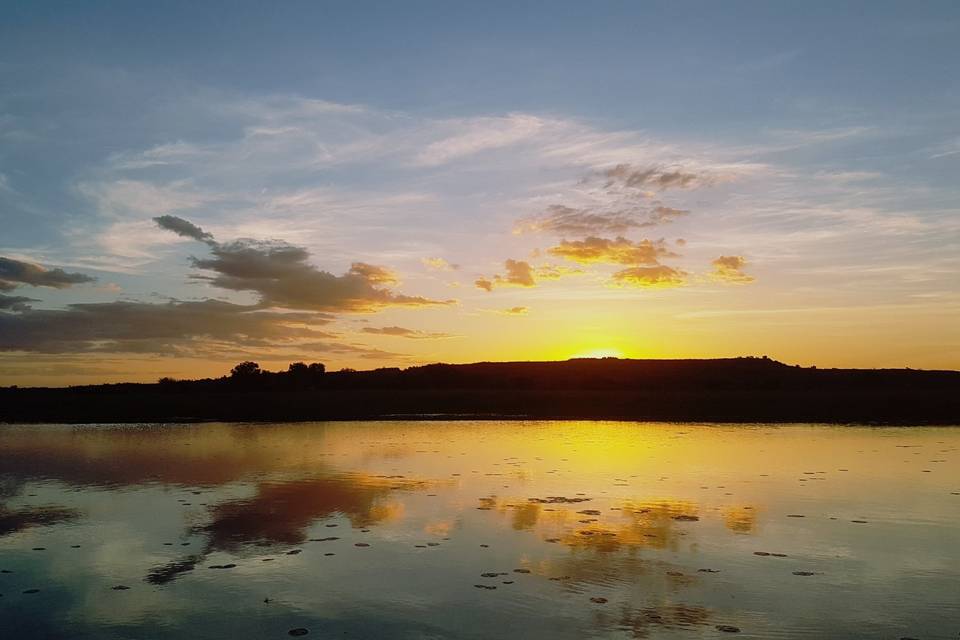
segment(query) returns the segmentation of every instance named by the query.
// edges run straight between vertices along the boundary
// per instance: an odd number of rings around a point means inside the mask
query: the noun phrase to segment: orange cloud
[[[459,265],[450,263],[445,259],[441,257],[431,257],[427,258],[423,258],[421,261],[423,265],[430,269],[438,271],[451,271],[459,269]]]
[[[385,285],[399,284],[399,278],[395,272],[385,267],[359,262],[353,262],[348,273],[357,275],[363,278],[372,284]]]
[[[633,267],[616,272],[612,276],[612,281],[616,286],[650,288],[665,288],[681,286],[685,283],[687,274],[683,271],[666,265]]]
[[[658,265],[660,257],[676,257],[676,254],[669,250],[663,240],[654,241],[646,240],[635,242],[621,236],[613,240],[592,236],[583,240],[573,241],[564,240],[557,246],[549,248],[547,252],[552,255],[583,264],[597,263],[635,265]]]
[[[396,326],[390,326],[381,328],[369,327],[364,327],[361,331],[368,334],[381,335],[414,339],[436,339],[452,337],[452,334],[436,332],[430,332],[417,330]]]
[[[585,271],[581,269],[572,268],[560,265],[544,265],[536,268],[536,275],[539,279],[552,280],[558,279],[565,276],[574,275],[583,275]]]
[[[756,279],[742,271],[747,263],[745,258],[741,256],[720,256],[711,262],[714,269],[710,275],[713,279],[726,282],[745,284],[752,282]]]
[[[506,272],[505,275],[495,275],[492,280],[485,277],[478,278],[474,284],[479,288],[490,292],[496,286],[514,286],[531,287],[536,286],[533,267],[528,262],[515,260],[511,259],[507,259],[504,264]]]
[[[529,307],[523,306],[516,306],[511,308],[503,309],[491,309],[486,311],[502,315],[515,316],[519,316],[526,315],[529,311]]]

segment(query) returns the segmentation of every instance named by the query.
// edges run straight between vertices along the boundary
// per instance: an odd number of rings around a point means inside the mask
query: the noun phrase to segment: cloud
[[[440,271],[451,271],[459,269],[459,265],[450,263],[442,257],[431,257],[429,258],[423,258],[421,261],[423,265],[429,269]]]
[[[676,254],[669,250],[663,240],[653,241],[647,239],[635,242],[619,235],[614,240],[592,236],[580,241],[570,241],[564,240],[557,246],[549,248],[547,252],[552,255],[583,264],[595,263],[637,265],[657,265],[661,257],[676,257]]]
[[[494,282],[484,277],[479,277],[474,283],[477,288],[488,291],[489,292],[493,290]]]
[[[501,310],[496,310],[493,312],[505,315],[509,315],[514,316],[525,315],[529,312],[529,308],[525,306],[517,306]]]
[[[427,332],[396,326],[389,326],[380,328],[368,327],[364,327],[361,331],[368,334],[382,335],[415,339],[437,339],[453,337],[452,334],[437,332]]]
[[[561,265],[543,265],[536,268],[536,276],[538,279],[551,280],[561,279],[559,278],[572,275],[583,275],[585,271],[581,269],[568,267]]]
[[[713,270],[710,275],[713,279],[726,282],[747,284],[746,283],[754,282],[755,278],[743,272],[743,268],[748,264],[743,256],[720,256],[712,261]]]
[[[617,211],[606,213],[595,212],[587,209],[571,207],[559,204],[548,205],[545,212],[538,216],[524,218],[518,221],[515,229],[517,233],[532,232],[552,233],[562,236],[577,236],[595,233],[623,233],[632,227],[637,227],[642,225],[632,212]]]
[[[371,311],[388,306],[428,306],[453,304],[452,300],[437,300],[395,293],[383,287],[398,283],[397,274],[384,267],[358,262],[353,263],[348,271],[340,276],[318,269],[308,262],[310,255],[306,249],[278,241],[261,241],[242,239],[226,243],[217,242],[208,234],[185,220],[158,219],[158,225],[182,235],[203,241],[210,247],[211,257],[191,259],[193,266],[201,270],[213,272],[214,275],[195,275],[195,279],[207,281],[215,287],[237,291],[252,291],[260,296],[260,306],[321,311]]]
[[[37,300],[21,296],[9,296],[0,294],[0,311],[8,311],[19,312],[31,310],[30,302],[37,302]]]
[[[117,176],[114,180],[107,182],[83,182],[77,185],[77,191],[96,204],[99,211],[112,218],[121,218],[125,216],[141,217],[145,215],[158,215],[169,211],[188,210],[210,205],[222,198],[216,194],[197,189],[189,178],[174,181],[133,179]]]
[[[613,274],[611,278],[613,284],[624,287],[661,288],[677,287],[683,285],[687,274],[680,270],[664,265],[648,266],[633,267],[619,271]]]
[[[647,188],[657,190],[664,190],[673,188],[690,189],[713,185],[719,178],[677,168],[672,169],[659,167],[636,168],[629,164],[619,164],[600,173],[606,178],[608,187],[619,185],[631,188]]]
[[[498,274],[494,276],[492,280],[482,277],[476,280],[475,284],[478,288],[490,291],[497,286],[512,286],[531,287],[536,286],[536,281],[534,277],[534,269],[527,261],[519,261],[511,259],[507,259],[504,263],[506,274],[502,275]]]
[[[63,289],[78,284],[93,282],[97,279],[84,274],[67,272],[59,268],[49,269],[39,265],[3,257],[0,257],[0,290],[9,291],[20,285],[25,285]]]
[[[59,310],[27,310],[17,314],[0,314],[0,351],[20,351],[42,353],[134,353],[194,356],[215,351],[227,345],[251,348],[287,346],[330,336],[310,326],[329,322],[329,315],[308,313],[275,313],[254,307],[212,300],[195,302],[172,301],[162,304],[126,301],[74,304]]]
[[[689,211],[658,204],[651,211],[651,224],[662,224],[670,222],[679,217],[685,216],[689,214]]]
[[[416,164],[427,166],[436,166],[484,151],[510,146],[533,138],[548,126],[549,122],[539,117],[525,114],[515,114],[503,117],[489,117],[444,121],[439,124],[454,128],[458,133],[429,144],[415,157]]]
[[[399,283],[399,279],[395,272],[385,267],[359,262],[353,262],[349,271],[349,274],[358,276],[373,284],[393,285]]]
[[[198,226],[182,218],[171,215],[164,215],[152,218],[161,229],[169,230],[180,236],[192,239],[206,243],[215,243],[212,234],[206,232]]]
[[[539,232],[568,237],[611,233],[622,234],[633,228],[643,228],[668,223],[678,217],[687,215],[690,211],[669,207],[656,202],[652,207],[616,202],[614,206],[623,206],[614,210],[605,210],[604,205],[599,205],[577,208],[559,204],[549,205],[544,213],[539,215],[520,219],[515,226],[515,233]]]
[[[496,276],[498,283],[503,284],[530,287],[535,286],[536,283],[533,276],[533,270],[530,264],[524,261],[520,261],[508,259],[504,263],[506,271],[506,276]]]
[[[614,239],[591,237],[578,241],[561,241],[560,245],[547,249],[550,254],[583,264],[614,264],[631,266],[611,274],[610,284],[622,287],[663,288],[680,286],[685,283],[687,275],[684,271],[660,263],[661,258],[679,256],[670,250],[664,240],[651,241],[647,239],[635,241],[619,236]]]

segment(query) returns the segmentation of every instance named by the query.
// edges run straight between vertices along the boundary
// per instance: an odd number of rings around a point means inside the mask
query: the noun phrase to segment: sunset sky
[[[241,359],[280,369],[296,359],[357,368],[487,360],[552,360],[580,356],[671,358],[765,355],[796,365],[960,369],[960,4],[953,2],[774,3],[556,2],[318,2],[6,3],[0,23],[0,384],[49,385],[221,375]]]

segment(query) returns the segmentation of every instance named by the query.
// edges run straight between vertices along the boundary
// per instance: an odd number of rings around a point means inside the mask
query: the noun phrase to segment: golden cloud
[[[747,263],[745,257],[733,255],[731,256],[720,256],[711,262],[713,269],[710,275],[713,279],[725,282],[745,284],[753,282],[756,278],[742,272]]]
[[[612,281],[614,285],[625,287],[656,288],[668,288],[681,286],[685,283],[687,274],[683,271],[666,265],[657,265],[655,266],[647,266],[633,267],[616,272],[612,276]]]
[[[643,240],[635,242],[621,236],[614,239],[609,239],[592,236],[583,240],[573,241],[562,240],[559,245],[548,249],[549,254],[583,264],[596,263],[634,265],[657,265],[661,257],[676,257],[677,255],[668,249],[664,241]]]

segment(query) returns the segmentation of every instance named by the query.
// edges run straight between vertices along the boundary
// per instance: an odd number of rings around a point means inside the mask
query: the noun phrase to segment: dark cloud
[[[676,257],[676,254],[669,250],[663,240],[654,241],[648,240],[632,241],[619,235],[616,239],[610,239],[591,236],[583,240],[573,241],[564,240],[558,245],[547,250],[549,254],[583,264],[597,263],[608,264],[643,265],[655,265],[659,263],[659,259],[665,257]]]
[[[700,173],[696,173],[677,168],[650,167],[644,168],[637,168],[627,164],[621,164],[600,173],[607,179],[606,188],[617,186],[641,189],[665,190],[672,188],[691,189],[713,185],[717,178]]]
[[[21,296],[9,296],[0,294],[0,311],[6,311],[21,312],[29,310],[31,309],[30,302],[37,302],[37,300]]]
[[[389,326],[380,328],[366,327],[361,330],[364,333],[378,335],[382,335],[415,339],[436,339],[453,337],[447,333],[421,331],[397,326]]]
[[[609,233],[622,234],[633,228],[645,228],[667,223],[678,217],[688,215],[688,211],[665,206],[659,203],[653,203],[652,207],[631,205],[615,210],[583,208],[574,208],[558,204],[551,205],[540,215],[521,219],[516,226],[517,233],[532,232],[542,232],[564,237],[573,237]]]
[[[651,216],[650,220],[653,225],[672,222],[676,218],[688,215],[689,211],[671,207],[660,204],[656,204],[651,211]]]
[[[40,353],[140,353],[190,356],[216,349],[224,343],[250,347],[296,346],[299,341],[329,336],[308,326],[328,322],[330,317],[320,314],[298,313],[275,313],[253,307],[212,300],[200,302],[183,302],[173,301],[163,304],[118,301],[109,303],[73,304],[62,310],[28,310],[18,314],[0,313],[0,351],[22,351]]]
[[[399,294],[385,288],[398,282],[397,276],[385,267],[357,262],[344,274],[339,276],[318,269],[309,262],[310,254],[306,249],[278,241],[261,241],[242,239],[226,243],[217,242],[208,234],[189,222],[172,216],[163,216],[155,220],[161,227],[204,242],[210,247],[211,257],[191,259],[194,267],[215,274],[194,276],[222,289],[253,292],[260,296],[260,306],[323,311],[370,311],[389,306],[426,306],[454,304],[454,300],[435,300],[423,297]]]
[[[681,168],[647,167],[642,169],[625,163],[588,175],[580,181],[580,185],[589,185],[599,178],[604,181],[597,192],[592,186],[587,193],[593,199],[592,203],[577,208],[561,204],[550,204],[542,213],[517,220],[515,233],[534,232],[551,233],[561,237],[578,237],[608,234],[624,234],[631,229],[652,227],[669,223],[678,218],[689,214],[688,210],[668,206],[659,200],[653,199],[655,192],[673,188],[691,189],[711,185],[720,180],[721,176],[689,171]]]
[[[546,211],[540,215],[521,219],[516,226],[517,232],[544,232],[564,236],[578,236],[597,233],[623,233],[633,227],[641,226],[642,221],[638,220],[635,212],[616,211],[612,212],[598,212],[583,208],[574,208],[558,204],[554,204],[547,207]]]
[[[743,272],[743,268],[746,266],[747,262],[743,256],[720,256],[712,261],[713,270],[710,275],[713,279],[733,283],[739,283],[744,284],[754,282],[755,278]]]
[[[93,282],[97,279],[84,274],[67,272],[59,268],[49,269],[39,265],[3,257],[0,257],[0,291],[9,291],[20,285],[26,285],[59,289],[68,288],[76,284],[80,284]]]
[[[647,266],[633,267],[616,272],[612,276],[612,282],[619,286],[650,288],[658,287],[663,288],[680,286],[684,284],[687,274],[681,270],[665,265]]]
[[[160,228],[171,231],[183,237],[189,238],[207,243],[215,243],[213,236],[198,226],[182,218],[171,215],[164,215],[153,218]]]

